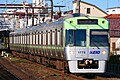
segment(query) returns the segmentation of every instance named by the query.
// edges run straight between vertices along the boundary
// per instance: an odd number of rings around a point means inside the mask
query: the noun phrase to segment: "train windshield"
[[[90,33],[90,46],[108,46],[108,31],[106,30],[91,30]]]
[[[82,47],[86,46],[86,30],[66,30],[66,47],[67,45],[72,46],[82,46]]]

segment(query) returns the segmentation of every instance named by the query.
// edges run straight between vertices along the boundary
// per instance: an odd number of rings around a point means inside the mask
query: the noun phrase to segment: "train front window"
[[[86,30],[76,30],[75,39],[75,46],[79,46],[84,47],[86,46]]]
[[[108,31],[106,30],[91,30],[90,35],[90,46],[108,46]]]
[[[66,47],[67,45],[72,46],[79,46],[83,47],[86,46],[86,30],[66,30]]]

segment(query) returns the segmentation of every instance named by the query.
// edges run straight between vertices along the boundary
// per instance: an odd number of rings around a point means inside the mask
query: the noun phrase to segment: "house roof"
[[[107,16],[104,17],[108,19],[109,19],[110,23],[110,36],[116,37],[120,37],[120,14],[111,14]]]
[[[82,3],[83,3],[94,7],[98,9],[107,15],[109,15],[107,13],[95,5],[82,1],[79,2]],[[76,3],[77,1],[78,0],[74,0],[73,3]]]
[[[112,18],[115,18],[120,19],[120,14],[111,14],[107,16],[104,17],[106,18],[110,18],[108,19]]]

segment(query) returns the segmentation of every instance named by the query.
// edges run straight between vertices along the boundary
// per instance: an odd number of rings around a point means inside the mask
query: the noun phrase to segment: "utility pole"
[[[74,12],[79,13],[80,13],[80,1],[82,0],[76,0],[76,11]]]
[[[49,0],[51,1],[51,21],[53,17],[53,0]]]

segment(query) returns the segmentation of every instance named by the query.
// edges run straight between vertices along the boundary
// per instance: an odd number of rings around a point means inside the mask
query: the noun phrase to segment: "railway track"
[[[36,80],[36,78],[31,75],[30,74],[26,72],[22,69],[16,66],[9,61],[7,60],[9,59],[4,58],[0,58],[0,63],[3,67],[4,65],[5,70],[6,70],[3,74],[5,74],[5,72],[10,72],[10,74],[11,74],[17,78],[19,79],[18,80]],[[17,80],[17,79],[4,79],[7,80]],[[5,76],[7,76],[6,74]],[[0,73],[1,74],[3,73]],[[0,78],[0,80],[1,80],[1,79]]]
[[[5,67],[0,64],[0,80],[20,80],[20,79],[12,74],[7,70],[6,71]]]
[[[11,62],[11,64],[18,67],[18,69],[24,71],[26,73],[28,73],[30,79],[30,76],[34,76],[35,77],[34,80],[114,80],[112,79],[117,80],[119,80],[120,78],[120,77],[115,75],[114,73],[114,75],[109,73],[102,74],[98,74],[93,77],[89,76],[86,77],[83,73],[82,75],[80,74],[81,75],[72,74],[62,71],[58,70],[48,67],[45,66],[34,62],[29,61],[24,59],[12,57],[13,58],[7,58],[7,61],[10,62]]]

